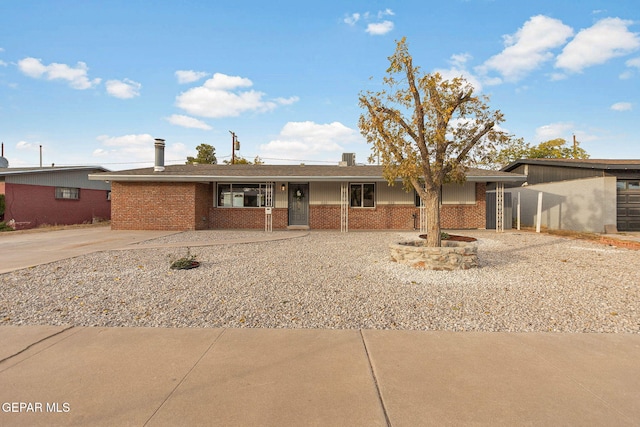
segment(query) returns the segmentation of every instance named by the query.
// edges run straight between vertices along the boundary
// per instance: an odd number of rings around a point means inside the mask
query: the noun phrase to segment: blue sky
[[[491,98],[490,105],[506,114],[502,128],[532,144],[559,137],[570,141],[574,133],[592,158],[640,158],[640,4],[637,0],[595,1],[544,0],[532,1],[475,0],[421,1],[228,1],[127,1],[0,0],[0,138],[11,167],[39,166],[41,145],[44,165],[100,165],[113,170],[146,167],[153,163],[153,138],[166,139],[166,163],[183,163],[201,142],[215,146],[219,162],[231,158],[231,130],[241,142],[240,155],[249,159],[259,156],[267,163],[337,163],[343,152],[354,152],[358,162],[365,162],[371,150],[358,131],[358,92],[379,89],[397,40],[406,36],[414,62],[428,72],[439,71],[446,77],[462,75]]]

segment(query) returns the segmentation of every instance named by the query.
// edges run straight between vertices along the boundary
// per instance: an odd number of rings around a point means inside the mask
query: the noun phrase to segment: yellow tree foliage
[[[535,146],[532,146],[521,139],[515,140],[510,144],[497,152],[491,161],[484,165],[500,168],[520,159],[537,159],[541,158],[558,159],[588,159],[590,156],[585,149],[581,148],[579,142],[575,139],[573,144],[569,145],[565,139],[559,138],[545,141]]]
[[[491,110],[488,104],[488,97],[474,94],[474,87],[463,78],[444,80],[439,73],[422,74],[419,67],[414,67],[405,38],[397,42],[396,52],[389,58],[390,66],[383,80],[385,89],[375,92],[360,92],[359,102],[364,111],[360,117],[359,128],[372,147],[371,161],[377,157],[383,166],[385,179],[392,185],[400,178],[407,192],[414,188],[425,204],[427,216],[427,246],[440,246],[440,206],[441,188],[444,182],[464,182],[467,159],[480,162],[495,151],[496,147],[509,141],[511,137],[498,129],[497,125],[503,121],[503,114],[498,110]]]

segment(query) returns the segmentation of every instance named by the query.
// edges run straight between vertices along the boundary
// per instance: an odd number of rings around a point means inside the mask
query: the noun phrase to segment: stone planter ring
[[[420,240],[389,244],[391,255],[391,260],[398,263],[405,264],[417,269],[432,270],[443,270],[447,271],[456,270],[465,270],[478,267],[477,246],[477,242],[466,242],[447,240],[443,240],[440,247],[431,247],[425,246],[425,240]]]

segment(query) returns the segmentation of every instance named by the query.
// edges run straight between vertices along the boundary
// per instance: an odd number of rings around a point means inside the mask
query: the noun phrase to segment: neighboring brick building
[[[351,230],[389,229],[408,230],[419,228],[421,211],[415,192],[405,192],[400,183],[391,187],[384,179],[381,166],[341,165],[337,166],[299,165],[183,165],[163,166],[163,153],[156,152],[156,167],[94,174],[89,176],[90,180],[109,180],[112,184],[112,228],[118,230],[264,229],[269,224],[272,229],[297,228]],[[475,169],[468,172],[465,184],[446,184],[442,190],[441,224],[444,229],[485,228],[486,214],[485,190],[488,182],[521,182],[525,177],[512,173]]]
[[[40,167],[36,168],[0,168],[0,194],[5,194],[5,209],[3,221],[19,229],[33,228],[44,225],[63,225],[89,223],[99,220],[109,220],[111,215],[110,184],[105,182],[88,181],[88,174],[108,171],[101,167]]]

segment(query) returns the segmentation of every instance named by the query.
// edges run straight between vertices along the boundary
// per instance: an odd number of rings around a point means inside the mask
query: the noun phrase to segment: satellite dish
[[[4,157],[0,157],[0,168],[8,168],[9,164],[7,159]]]

